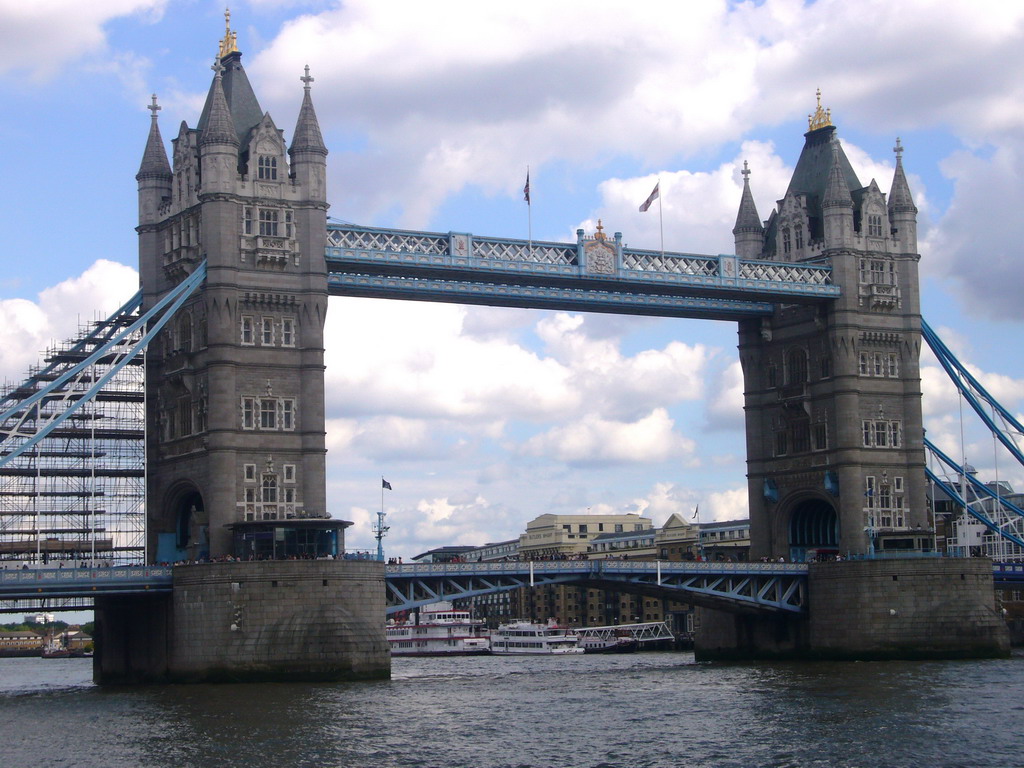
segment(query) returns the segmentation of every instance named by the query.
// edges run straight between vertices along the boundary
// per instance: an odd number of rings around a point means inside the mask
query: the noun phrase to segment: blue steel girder
[[[172,289],[149,310],[103,340],[91,353],[40,388],[35,388],[39,381],[28,380],[18,389],[26,395],[12,404],[8,399],[0,416],[0,467],[36,445],[99,393],[122,368],[132,362],[206,278],[206,264],[204,260],[195,269],[192,274]],[[101,376],[93,379],[89,371],[93,364],[107,356],[116,359]],[[70,391],[64,387],[86,376],[90,386],[84,392]],[[125,305],[110,319],[124,318],[126,307],[136,301],[135,297]],[[57,406],[43,414],[43,406]],[[137,340],[133,337],[139,333],[143,334]]]
[[[589,264],[586,242],[564,243],[480,237],[464,233],[430,233],[332,224],[328,226],[326,256],[331,294],[572,310],[725,319],[771,314],[773,302],[815,302],[838,297],[841,289],[832,283],[830,266],[746,260],[730,255],[715,256],[630,249],[614,241],[614,263]]]
[[[762,612],[804,614],[807,608],[806,583],[806,566],[801,564],[745,563],[681,563],[671,562],[594,560],[588,561],[434,564],[387,566],[387,614],[395,613],[442,600],[451,600],[533,586],[552,584],[573,584],[666,597],[705,606],[738,612]]]

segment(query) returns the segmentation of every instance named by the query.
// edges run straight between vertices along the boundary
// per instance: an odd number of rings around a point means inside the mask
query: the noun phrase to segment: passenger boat
[[[552,623],[544,624],[517,621],[500,625],[491,636],[491,653],[497,655],[571,654],[585,652],[580,643],[580,638],[575,632]]]
[[[473,619],[469,611],[455,609],[451,602],[439,602],[422,607],[418,616],[403,622],[389,622],[385,630],[392,656],[431,656],[484,654],[488,652],[490,643],[482,620]]]

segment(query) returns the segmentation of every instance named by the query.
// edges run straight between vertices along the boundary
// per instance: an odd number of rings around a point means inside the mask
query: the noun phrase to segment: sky
[[[239,0],[230,7],[244,66],[261,104],[290,139],[301,100],[303,66],[313,74],[312,95],[328,149],[330,216],[356,224],[565,241],[601,222],[632,247],[660,247],[657,207],[641,214],[637,208],[660,181],[666,250],[730,254],[745,160],[759,214],[765,220],[786,190],[819,89],[861,183],[891,187],[897,136],[919,213],[923,316],[1007,407],[1024,411],[1023,306],[1019,251],[1024,227],[1024,4],[973,0],[694,2],[482,2]],[[746,517],[742,389],[733,323],[333,298],[327,320],[328,513],[355,523],[346,533],[349,548],[374,549],[371,524],[382,507],[387,513],[386,555],[408,558],[434,547],[514,538],[540,513],[637,512],[661,526],[672,512],[706,521]],[[150,93],[158,94],[161,130],[168,143],[182,120],[195,126],[212,76],[210,68],[224,29],[224,6],[208,0],[0,0],[0,212],[5,223],[0,278],[0,380],[19,381],[47,345],[122,304],[137,288],[136,174],[148,132]],[[922,376],[928,436],[953,455],[961,455],[959,401],[927,353]],[[1024,470],[993,449],[991,438],[968,419],[963,429],[966,454],[983,478],[999,477],[1024,490]],[[530,167],[531,216],[521,191]]]

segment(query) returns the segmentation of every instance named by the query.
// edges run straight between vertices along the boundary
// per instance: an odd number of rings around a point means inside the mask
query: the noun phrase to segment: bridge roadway
[[[734,611],[775,612],[798,614],[807,611],[806,579],[808,565],[784,563],[733,563],[595,560],[573,561],[418,564],[388,565],[386,569],[387,615],[443,600],[452,600],[532,586],[563,584],[649,595]],[[133,565],[108,568],[89,568],[0,570],[0,613],[24,612],[44,602],[49,610],[61,610],[60,600],[76,600],[68,609],[79,610],[89,608],[81,602],[98,595],[164,593],[172,591],[173,567]],[[1001,589],[1024,589],[1024,563],[993,563],[994,586]]]

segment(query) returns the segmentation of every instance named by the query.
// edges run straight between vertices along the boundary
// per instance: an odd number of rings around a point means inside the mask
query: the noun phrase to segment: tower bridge
[[[775,595],[781,611],[800,604],[789,624],[708,612],[697,645],[709,655],[997,655],[1006,651],[1005,629],[991,606],[992,575],[988,564],[891,556],[933,550],[933,525],[926,501],[926,468],[919,365],[922,339],[916,213],[897,140],[895,172],[888,193],[859,179],[820,100],[788,188],[766,220],[757,213],[746,167],[734,231],[735,254],[706,255],[627,248],[620,233],[577,233],[576,243],[513,240],[460,232],[432,233],[327,223],[327,151],[315,111],[308,67],[291,143],[258,103],[229,27],[220,46],[206,102],[195,128],[183,122],[166,153],[155,98],[138,179],[140,295],[131,343],[125,335],[95,335],[6,395],[0,415],[0,478],[4,482],[0,542],[7,552],[38,561],[53,541],[65,553],[64,541],[88,541],[100,532],[98,473],[59,510],[39,506],[40,493],[62,494],[67,486],[41,491],[42,459],[55,453],[44,443],[67,418],[85,418],[83,407],[133,362],[144,374],[145,524],[131,550],[119,533],[110,551],[143,552],[146,564],[233,556],[245,561],[176,570],[170,597],[123,595],[96,598],[102,653],[97,679],[209,679],[221,674],[249,679],[372,676],[387,670],[387,648],[379,626],[387,594],[417,602],[433,588],[400,572],[385,578],[382,564],[350,561],[280,562],[282,555],[341,555],[347,522],[329,517],[326,498],[323,326],[331,294],[737,321],[743,378],[752,557],[791,560],[842,552],[865,559],[807,571],[807,602],[791,600],[805,588],[757,581],[690,582],[700,600]],[[152,654],[136,659],[124,642],[141,615]],[[655,588],[685,576],[669,568]],[[939,626],[965,626],[964,633],[933,632]],[[913,617],[893,630],[894,615]],[[117,371],[95,374],[114,359]]]

